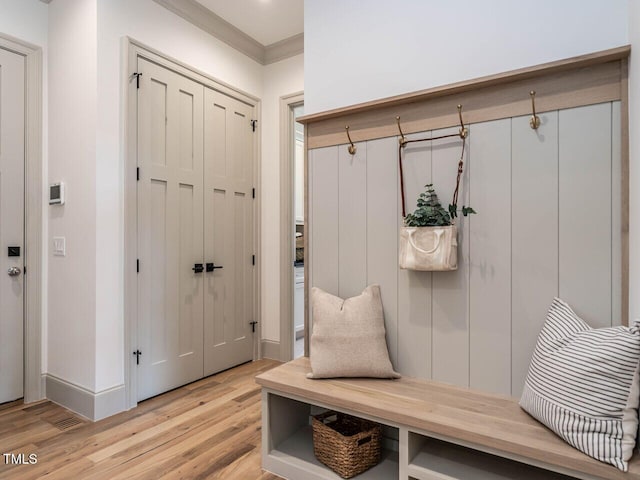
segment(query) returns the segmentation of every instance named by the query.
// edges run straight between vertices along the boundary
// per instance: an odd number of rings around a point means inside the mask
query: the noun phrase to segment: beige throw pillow
[[[315,287],[311,289],[311,295],[313,322],[313,330],[310,343],[310,360],[312,371],[307,378],[357,377],[400,378],[399,374],[394,371],[390,361],[386,342],[383,309],[379,285],[370,285],[358,296],[344,300]]]

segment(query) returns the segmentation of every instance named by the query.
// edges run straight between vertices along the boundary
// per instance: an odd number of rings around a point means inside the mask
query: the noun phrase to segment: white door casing
[[[25,57],[0,48],[0,404],[23,397],[24,371],[23,347],[24,343],[24,278],[22,272],[24,265],[24,206],[25,152]],[[20,247],[20,255],[8,257],[8,247]],[[9,275],[9,269],[13,269],[14,276]]]
[[[194,272],[194,264],[202,262],[203,242],[203,111],[203,86],[178,74],[143,59],[139,59],[140,82],[138,120],[138,159],[140,171],[138,186],[138,251],[140,270],[138,276],[139,305],[138,322],[138,349],[143,353],[139,356],[138,401],[203,377],[203,345],[202,341],[203,301],[202,273]]]

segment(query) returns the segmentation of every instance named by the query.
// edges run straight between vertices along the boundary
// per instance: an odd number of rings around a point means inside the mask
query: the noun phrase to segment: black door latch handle
[[[196,263],[192,269],[195,273],[202,273],[204,270],[203,264],[199,263]]]
[[[223,267],[224,266],[216,265],[213,263],[207,263],[206,266],[206,271],[208,272],[212,272],[216,269],[222,269]]]

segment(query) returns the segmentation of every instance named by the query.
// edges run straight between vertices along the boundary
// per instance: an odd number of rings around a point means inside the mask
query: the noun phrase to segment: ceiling
[[[264,46],[268,46],[302,33],[304,24],[303,20],[304,0],[196,0],[196,1]]]

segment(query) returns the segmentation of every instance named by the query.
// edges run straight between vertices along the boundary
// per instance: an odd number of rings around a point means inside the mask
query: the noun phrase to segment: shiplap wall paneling
[[[338,173],[339,251],[338,259],[339,279],[339,296],[345,299],[360,294],[367,284],[367,159],[367,143],[356,143],[356,155],[350,155],[346,145],[338,146]]]
[[[512,396],[520,397],[539,331],[544,323],[551,300],[558,295],[558,111],[540,115],[541,125],[537,130],[531,129],[529,123],[530,115],[512,118],[512,198],[511,203],[512,259],[512,325],[511,349],[513,353],[512,360]]]
[[[469,382],[469,219],[461,216],[458,221],[458,270],[449,272],[438,272],[432,276],[432,379],[467,387]],[[446,206],[450,203],[455,186],[458,163],[461,151],[461,140],[453,138],[432,142],[432,179],[441,203]],[[473,167],[469,161],[469,147],[465,152],[465,169],[460,188],[458,206],[469,205],[469,172]],[[433,131],[433,137],[457,132],[457,128]]]
[[[432,329],[431,320],[431,301],[432,273],[400,269],[398,273],[398,361],[397,368],[407,375],[422,378],[431,378]],[[431,183],[431,142],[420,142],[407,144],[403,152],[403,160],[405,191],[406,209],[408,214],[415,210],[418,195],[423,192],[426,184]],[[410,139],[430,137],[430,132],[407,136]],[[400,214],[399,219],[399,226],[403,226],[403,220]]]
[[[611,326],[611,281],[612,269],[611,252],[612,196],[611,141],[611,102],[559,111],[559,293],[561,298],[566,301],[593,327]]]
[[[317,149],[309,151],[309,161],[313,194],[310,198],[311,203],[310,207],[313,223],[311,240],[313,245],[312,254],[312,285],[320,288],[335,295],[339,294],[339,267],[338,263],[339,247],[339,219],[338,146]]]
[[[469,217],[469,295],[469,387],[507,395],[511,395],[511,119],[505,119],[470,125],[469,145],[471,153],[468,168],[472,182],[469,187],[469,204],[479,213]]]
[[[391,137],[367,142],[367,166],[366,170],[367,180],[367,246],[367,284],[379,284],[381,288],[387,339],[391,361],[397,367],[398,353],[398,232],[399,190],[397,156],[397,138]]]
[[[621,103],[617,101],[612,103],[612,126],[611,141],[612,203],[612,220],[611,224],[612,244],[611,268],[612,274],[611,292],[612,306],[612,325],[622,325],[622,214],[621,210],[622,200],[622,177],[621,114]]]

